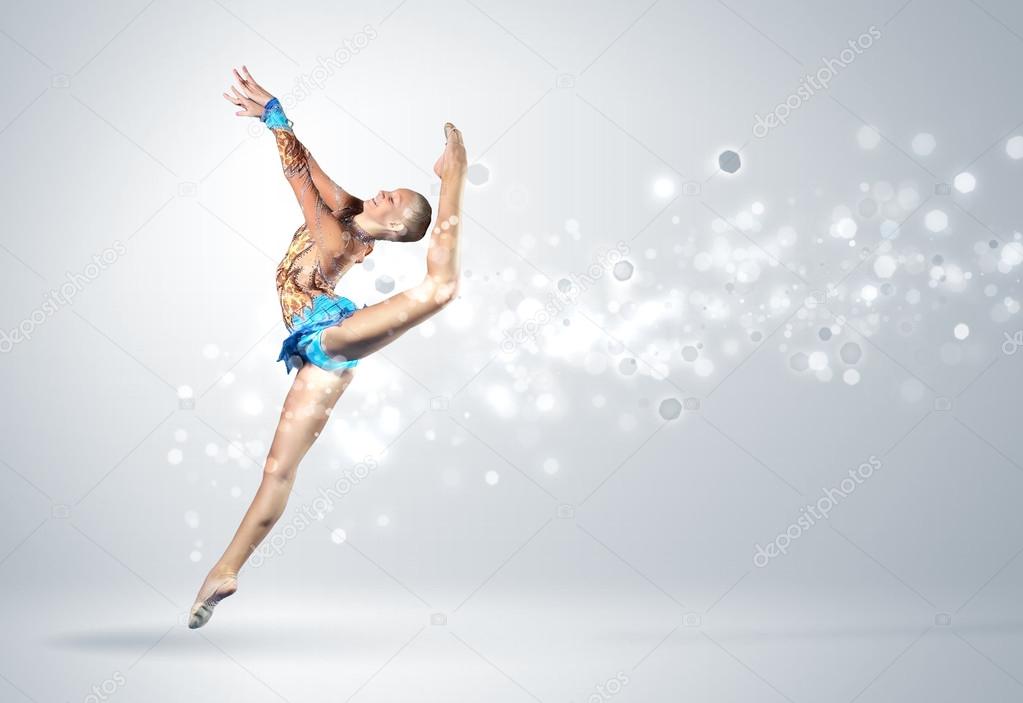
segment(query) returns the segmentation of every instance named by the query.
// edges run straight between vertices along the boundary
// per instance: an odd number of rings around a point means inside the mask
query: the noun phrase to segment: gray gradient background
[[[0,595],[4,604],[0,701],[67,701],[135,701],[886,701],[1019,700],[1023,695],[1021,462],[1017,407],[1023,358],[1001,348],[1021,328],[1019,266],[997,271],[999,251],[1019,237],[1023,162],[1008,157],[1006,142],[1023,129],[1023,7],[1007,0],[816,2],[523,2],[281,3],[154,0],[149,3],[6,3],[0,24],[0,134],[5,163],[0,320],[6,333],[31,319],[51,291],[119,241],[124,252],[0,358],[5,403],[0,472]],[[202,632],[188,632],[182,619],[202,577],[226,543],[254,490],[289,380],[275,361],[282,333],[272,275],[299,217],[270,139],[221,100],[232,65],[245,63],[279,95],[369,25],[375,37],[288,114],[330,175],[359,195],[403,184],[436,195],[432,166],[447,119],[463,128],[476,183],[466,187],[462,297],[429,323],[365,362],[303,467],[284,524],[301,525],[273,558],[243,572],[240,591]],[[531,341],[502,352],[500,341],[568,276],[581,273],[620,242],[635,270],[625,281],[605,271]],[[406,287],[423,275],[425,245],[382,244],[338,289],[361,304],[380,301],[379,276]],[[882,38],[763,140],[751,136],[752,123],[872,25]],[[763,569],[752,555],[871,455],[882,468]],[[319,522],[304,523],[302,508],[367,455],[380,463]],[[877,301],[864,302],[862,287],[882,284],[874,265],[887,246],[900,265]],[[789,366],[794,353],[825,353],[831,380]],[[870,215],[860,183],[884,200],[882,180],[908,198]],[[854,246],[828,233],[842,205],[859,225]],[[933,256],[972,278],[927,286]],[[858,385],[844,384],[840,347],[859,344]],[[737,174],[718,173],[715,157],[725,147],[742,153]],[[941,189],[964,168],[978,179],[972,194]],[[910,146],[917,132],[933,133],[938,147],[925,157]],[[760,275],[737,281],[733,264],[756,260]],[[945,211],[948,230],[928,232],[926,212]],[[670,421],[658,409],[687,398],[689,408]],[[884,217],[902,225],[887,245],[880,234]],[[777,245],[781,226],[799,232],[794,247]],[[860,145],[864,124],[877,130],[873,149]],[[681,349],[700,344],[700,370]],[[715,249],[711,268],[696,266],[698,254]]]

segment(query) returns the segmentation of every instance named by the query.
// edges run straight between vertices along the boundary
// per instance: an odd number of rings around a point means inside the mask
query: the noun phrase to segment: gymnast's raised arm
[[[236,115],[256,117],[262,120],[274,134],[285,176],[290,183],[305,217],[306,224],[321,251],[333,256],[343,250],[345,242],[342,228],[330,214],[332,210],[339,210],[358,201],[346,192],[324,173],[309,151],[298,139],[278,100],[271,95],[252,78],[247,69],[243,67],[244,76],[235,69],[234,74],[241,89],[231,88],[233,95],[224,94],[225,99],[242,108]]]
[[[358,199],[349,193],[330,178],[322,169],[311,153],[306,150],[310,174],[314,185],[322,200],[332,209],[339,210],[357,203]],[[236,69],[234,73],[236,78],[246,95],[261,108],[255,116],[263,119],[263,111],[268,102],[272,100],[273,96],[255,81],[244,65],[240,75]],[[248,111],[243,111],[245,115],[250,115]],[[236,98],[241,96],[235,91]],[[234,104],[239,104],[230,98]]]

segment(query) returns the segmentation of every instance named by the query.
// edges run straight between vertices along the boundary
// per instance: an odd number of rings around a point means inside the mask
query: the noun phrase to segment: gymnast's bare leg
[[[286,398],[258,490],[227,549],[208,574],[197,595],[189,620],[190,629],[207,624],[217,604],[237,591],[239,571],[284,512],[299,464],[323,429],[335,405],[353,378],[353,370],[328,371],[309,363],[301,367]],[[339,324],[324,331],[321,338],[324,351],[338,361],[360,359],[380,349],[447,305],[458,294],[460,207],[466,171],[466,157],[461,133],[450,123],[445,126],[446,146],[434,169],[442,182],[437,223],[432,232],[427,258],[427,275],[419,285],[356,312]],[[417,231],[415,202],[399,191],[381,192],[372,200],[360,204],[327,177],[290,130],[290,121],[284,120],[273,127],[285,173],[304,212],[310,245],[318,263],[334,283],[354,260],[372,250],[370,238],[394,241],[416,241],[424,232]],[[238,115],[262,117],[264,108],[273,98],[244,71],[244,76],[234,72],[242,91],[226,98],[243,109]],[[324,200],[334,196],[334,209],[359,210],[347,228],[332,216]]]
[[[262,480],[255,496],[227,549],[209,573],[200,590],[188,624],[194,629],[208,621],[216,604],[236,591],[238,574],[245,562],[274,526],[283,513],[293,486],[299,463],[322,431],[334,406],[353,378],[354,373],[351,369],[338,373],[325,371],[311,364],[306,364],[299,371],[285,400],[272,444],[264,466]]]

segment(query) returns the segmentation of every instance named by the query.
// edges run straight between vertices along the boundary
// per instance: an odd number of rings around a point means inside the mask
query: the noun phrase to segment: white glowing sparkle
[[[239,401],[239,407],[242,412],[248,415],[253,416],[259,415],[263,409],[263,403],[257,394],[250,392],[244,394]]]
[[[475,316],[475,309],[471,304],[466,304],[463,299],[457,298],[445,309],[445,315],[441,318],[448,327],[457,330],[462,330],[471,327]],[[545,277],[540,285],[542,286],[547,284],[547,280]]]
[[[1001,263],[1010,268],[1018,265],[1023,262],[1023,246],[1018,242],[1010,242],[1003,247],[1000,258]]]
[[[516,411],[516,406],[514,397],[507,387],[499,385],[492,385],[487,392],[487,400],[492,408],[500,417],[509,418],[515,415]]]
[[[654,192],[657,197],[664,198],[669,198],[675,193],[675,184],[670,178],[660,178],[654,182]]]
[[[383,431],[389,434],[397,433],[401,429],[402,425],[401,414],[398,408],[392,405],[387,405],[379,410],[378,427]]]
[[[970,172],[962,172],[955,177],[953,183],[955,189],[961,193],[966,194],[974,191],[976,186],[976,179]]]
[[[854,220],[848,217],[845,217],[840,219],[832,225],[831,230],[832,237],[847,239],[852,239],[856,234],[858,230],[858,225]]]
[[[1023,159],[1023,136],[1016,135],[1007,141],[1005,149],[1009,157],[1015,160]]]
[[[542,393],[537,396],[536,405],[537,409],[542,412],[546,412],[552,410],[555,404],[555,398],[553,394],[549,393]]]
[[[969,336],[970,330],[968,325],[964,323],[960,323],[954,326],[953,333],[956,339],[961,340],[965,340]]]
[[[925,217],[925,226],[929,231],[937,233],[945,230],[948,226],[948,216],[944,211],[936,209],[928,211]]]
[[[708,377],[714,372],[714,364],[708,359],[702,357],[697,359],[693,365],[694,372],[700,377]]]
[[[936,146],[936,141],[934,135],[927,133],[919,133],[912,139],[912,148],[915,154],[922,156],[928,156],[933,152]]]
[[[808,360],[809,369],[816,371],[820,371],[828,367],[828,358],[825,352],[815,351],[809,355]]]
[[[871,150],[877,147],[881,139],[880,133],[874,128],[865,124],[857,133],[857,139],[861,148]]]
[[[874,270],[876,275],[880,278],[891,278],[897,268],[895,259],[889,255],[882,255],[877,258],[874,263]]]

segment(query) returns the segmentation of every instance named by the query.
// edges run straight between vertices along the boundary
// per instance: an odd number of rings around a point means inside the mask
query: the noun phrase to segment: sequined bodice
[[[283,259],[277,267],[276,282],[284,323],[290,331],[293,327],[293,319],[295,315],[311,307],[313,299],[321,294],[336,297],[334,289],[341,276],[340,272],[331,278],[324,275],[320,263],[315,244],[307,227],[303,224],[295,233]]]

